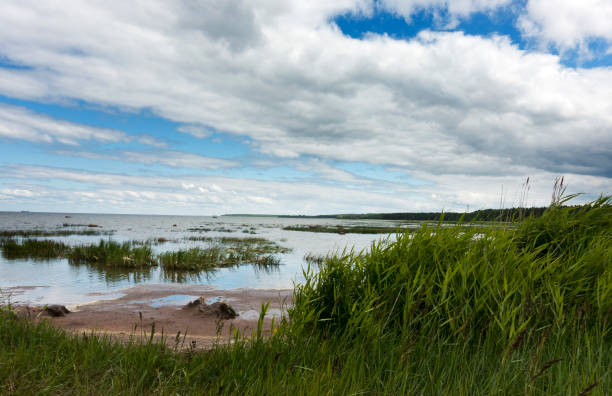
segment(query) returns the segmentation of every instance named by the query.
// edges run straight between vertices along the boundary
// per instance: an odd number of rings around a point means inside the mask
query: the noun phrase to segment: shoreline
[[[43,305],[14,304],[13,308],[18,315],[37,321],[47,320],[60,329],[76,334],[86,334],[93,333],[100,336],[108,335],[116,339],[126,341],[131,339],[150,338],[152,329],[154,329],[154,339],[160,341],[163,334],[169,344],[179,338],[182,346],[206,348],[218,343],[230,342],[236,328],[242,336],[249,336],[256,330],[262,305],[270,302],[264,321],[263,330],[269,332],[273,322],[277,323],[286,314],[286,310],[292,303],[293,289],[257,289],[247,288],[223,290],[204,285],[138,285],[121,291],[122,297],[68,306],[71,313],[58,317],[52,317],[43,311]],[[209,304],[216,301],[225,301],[239,314],[235,319],[219,320],[214,314],[207,314],[197,311],[183,309],[185,304],[201,297]]]

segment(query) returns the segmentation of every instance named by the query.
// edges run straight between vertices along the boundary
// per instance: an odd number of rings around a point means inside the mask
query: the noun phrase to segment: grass
[[[340,225],[336,226],[328,225],[297,225],[295,226],[289,226],[283,227],[283,230],[308,232],[323,233],[327,233],[348,234],[352,233],[361,234],[386,234],[395,233],[402,229],[398,227],[368,226],[344,226]]]
[[[167,241],[164,237],[145,242],[136,241],[120,243],[112,240],[102,240],[96,245],[82,245],[71,247],[60,242],[45,240],[27,239],[19,243],[12,239],[4,240],[1,245],[4,257],[8,259],[29,258],[42,260],[53,258],[67,258],[73,264],[88,264],[111,268],[133,269],[160,266],[166,271],[211,271],[217,268],[231,267],[246,264],[255,265],[261,269],[278,266],[281,262],[273,254],[286,252],[290,250],[264,238],[255,238],[219,237],[215,238],[203,237],[191,237],[192,240],[209,242],[214,245],[206,248],[197,247],[186,250],[173,251],[154,255],[150,247],[152,243],[158,244]]]
[[[206,271],[214,268],[231,267],[246,263],[256,265],[261,268],[280,265],[280,260],[271,254],[278,253],[284,253],[290,250],[264,238],[248,238],[226,237],[217,238],[199,237],[190,237],[189,240],[206,241],[216,245],[206,248],[197,247],[185,251],[167,252],[159,255],[160,265],[167,270],[177,270]]]
[[[148,245],[135,247],[133,243],[129,242],[120,243],[112,240],[106,241],[101,239],[98,245],[76,246],[70,249],[67,255],[68,259],[74,263],[85,263],[99,265],[107,267],[136,268],[149,267],[155,265],[156,261],[151,249]]]
[[[13,239],[9,239],[1,242],[3,256],[8,259],[15,259],[32,258],[41,260],[46,259],[61,257],[65,256],[70,249],[70,247],[60,242],[49,240],[43,240],[27,239],[19,243]]]
[[[434,224],[396,237],[397,241],[376,243],[367,252],[348,252],[326,258],[319,272],[306,271],[304,283],[296,286],[290,316],[267,334],[261,326],[248,338],[235,337],[232,344],[221,344],[207,351],[179,350],[171,339],[164,345],[151,342],[119,344],[106,337],[69,335],[46,324],[20,320],[5,312],[0,320],[0,394],[110,393],[115,394],[335,394],[566,395],[605,395],[612,387],[612,212],[609,197],[604,197],[579,209],[552,205],[540,218],[524,220],[511,228],[492,228],[484,232]]]
[[[306,263],[310,265],[316,265],[319,267],[323,265],[326,261],[326,256],[324,255],[318,255],[310,253],[306,253],[303,258]]]
[[[5,230],[0,232],[0,238],[23,237],[42,237],[59,236],[82,235],[107,235],[113,233],[110,231],[88,230],[20,230]]]
[[[409,233],[417,228],[409,228],[398,225],[393,227],[383,226],[363,226],[357,225],[353,226],[343,225],[296,225],[283,227],[283,230],[322,233],[351,234],[382,234]],[[442,221],[437,224],[448,226],[452,226],[464,228],[470,228],[474,231],[480,231],[491,228],[510,228],[514,224],[510,223],[475,222],[467,224]]]

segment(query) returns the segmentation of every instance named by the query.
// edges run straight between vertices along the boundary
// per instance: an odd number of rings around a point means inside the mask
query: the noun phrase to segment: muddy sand
[[[71,332],[81,334],[108,334],[119,340],[128,340],[132,337],[141,338],[149,337],[154,324],[156,339],[160,338],[162,331],[169,345],[174,345],[176,337],[180,331],[180,346],[205,348],[217,342],[228,342],[236,328],[242,336],[250,336],[256,328],[261,309],[261,304],[270,302],[264,322],[264,329],[269,332],[274,318],[275,324],[279,322],[281,315],[286,315],[286,309],[291,305],[292,289],[272,290],[248,289],[222,290],[203,285],[141,285],[120,291],[124,295],[116,299],[100,300],[85,304],[67,307],[71,312],[65,316],[53,317],[44,312],[42,306],[29,306],[21,305],[13,307],[18,314],[36,320],[48,320],[58,327]],[[185,307],[186,303],[200,298],[208,304],[223,301],[230,305],[238,315],[235,319],[221,320],[213,313]]]

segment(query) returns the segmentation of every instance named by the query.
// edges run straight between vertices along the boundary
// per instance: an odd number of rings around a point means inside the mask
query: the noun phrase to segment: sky
[[[210,215],[230,213],[311,214],[382,212],[457,211],[517,206],[549,205],[555,177],[564,176],[568,193],[582,193],[573,203],[586,202],[612,190],[612,0],[205,0],[63,1],[3,0],[0,8],[0,211],[31,211]]]

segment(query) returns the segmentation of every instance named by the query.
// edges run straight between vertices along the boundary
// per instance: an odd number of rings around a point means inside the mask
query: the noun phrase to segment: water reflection
[[[160,273],[161,280],[165,282],[178,283],[202,283],[204,282],[209,283],[215,279],[214,272],[216,271],[186,271],[168,270],[162,269]]]
[[[88,263],[76,262],[68,260],[69,265],[78,278],[84,269],[90,277],[95,277],[99,282],[103,282],[109,284],[114,284],[126,282],[131,283],[143,283],[153,280],[156,269],[150,267],[146,268],[130,268],[130,269],[110,267]]]

